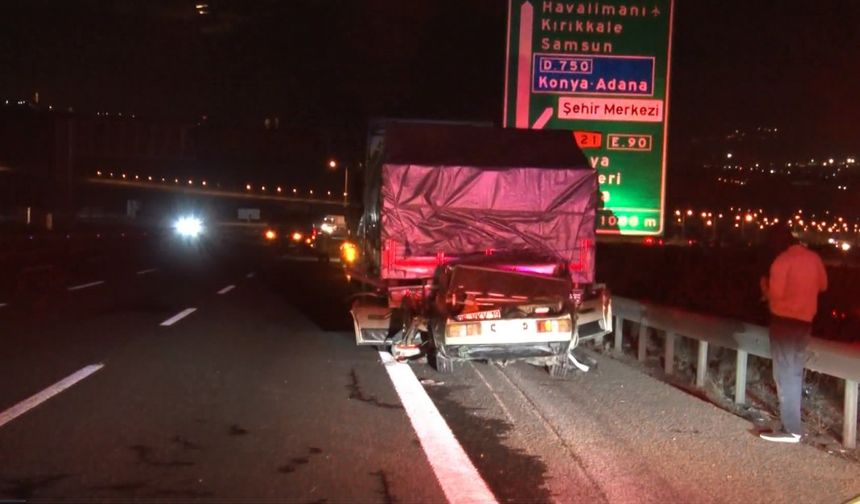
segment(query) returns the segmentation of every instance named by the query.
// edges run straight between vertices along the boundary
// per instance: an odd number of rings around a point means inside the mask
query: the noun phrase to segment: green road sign
[[[604,208],[598,213],[598,232],[606,234],[654,235],[662,233],[664,219],[665,167],[672,12],[672,0],[612,0],[590,1],[509,0],[508,37],[504,119],[504,127],[568,129],[598,173]]]

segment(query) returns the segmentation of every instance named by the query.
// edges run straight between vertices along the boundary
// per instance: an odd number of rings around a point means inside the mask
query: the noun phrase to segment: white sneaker
[[[773,442],[788,443],[799,443],[801,439],[801,435],[782,431],[775,431],[771,432],[765,432],[758,434],[761,439]]]

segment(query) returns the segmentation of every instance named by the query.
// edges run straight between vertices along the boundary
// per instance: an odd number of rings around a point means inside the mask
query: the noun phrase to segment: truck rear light
[[[474,323],[464,323],[452,324],[448,326],[448,334],[453,337],[480,336],[481,334],[481,325],[478,321]]]
[[[359,252],[358,247],[354,244],[348,241],[343,243],[340,247],[341,257],[344,262],[348,264],[353,264],[358,258]]]
[[[537,333],[549,333],[570,332],[571,328],[570,319],[552,319],[550,320],[541,320],[537,321]]]

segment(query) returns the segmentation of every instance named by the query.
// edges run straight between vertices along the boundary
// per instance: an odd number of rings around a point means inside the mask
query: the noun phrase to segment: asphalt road
[[[336,267],[288,257],[272,250],[236,246],[177,247],[155,238],[131,252],[110,254],[39,294],[1,300],[0,320],[0,499],[29,501],[274,502],[444,502],[453,490],[444,469],[462,472],[453,459],[434,462],[423,429],[412,425],[408,398],[397,391],[377,351],[355,347],[346,303],[347,287]],[[808,446],[772,445],[756,439],[749,423],[599,354],[597,354],[598,369],[563,380],[552,379],[543,369],[517,364],[503,368],[483,363],[460,365],[452,375],[441,375],[421,361],[409,365],[471,463],[497,502],[844,502],[860,493],[860,466]],[[13,419],[17,405],[71,376],[81,379]]]

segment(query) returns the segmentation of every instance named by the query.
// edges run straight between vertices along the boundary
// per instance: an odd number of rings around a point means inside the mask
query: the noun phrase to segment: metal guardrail
[[[613,295],[614,335],[614,349],[619,352],[622,347],[623,320],[639,323],[639,334],[636,357],[642,362],[646,356],[647,332],[649,328],[665,332],[664,359],[664,372],[672,375],[674,367],[675,339],[680,336],[698,340],[698,355],[696,367],[696,387],[704,387],[707,370],[707,357],[709,344],[737,351],[735,390],[734,403],[740,404],[746,403],[747,363],[749,354],[770,359],[768,328],[752,324],[694,313],[674,308],[655,305]],[[843,434],[843,447],[854,449],[857,445],[858,395],[858,383],[860,379],[860,346],[814,338],[808,349],[807,369],[845,380]]]

